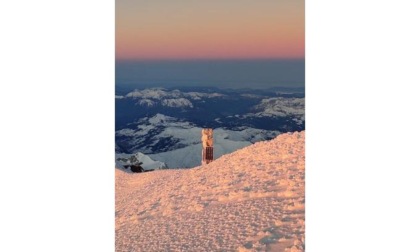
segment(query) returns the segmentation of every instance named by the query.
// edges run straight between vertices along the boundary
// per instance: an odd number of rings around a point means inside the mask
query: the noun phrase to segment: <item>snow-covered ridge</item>
[[[225,95],[218,93],[187,92],[182,92],[179,90],[167,90],[163,88],[151,88],[140,90],[136,89],[123,97],[123,98],[127,98],[138,99],[137,104],[144,106],[150,107],[155,106],[159,104],[163,106],[170,107],[177,107],[181,108],[186,107],[192,108],[194,106],[190,100],[200,100],[204,98],[213,98],[224,97]]]
[[[155,106],[156,104],[157,106],[157,102],[150,99],[142,99],[138,101],[137,104],[144,106],[151,107]]]
[[[305,98],[294,98],[277,97],[273,98],[268,98],[264,99],[257,105],[252,108],[256,113],[250,114],[245,115],[247,116],[272,117],[296,116],[295,117],[302,122],[305,120]]]
[[[165,97],[172,97],[174,98],[179,97],[180,91],[178,90],[171,92],[164,91],[166,90],[162,88],[154,88],[152,89],[146,89],[140,90],[136,89],[125,96],[127,98],[134,98],[153,99],[161,99]]]
[[[188,107],[192,108],[193,106],[193,104],[187,99],[183,98],[180,98],[176,99],[165,99],[162,101],[162,105],[164,106],[171,107]]]
[[[185,170],[160,170],[148,173],[134,174],[116,170],[116,206],[115,213],[116,251],[282,251],[304,251],[305,247],[305,132],[296,132],[292,134],[283,134],[270,141],[262,141],[222,157],[207,165]]]
[[[225,95],[224,94],[216,93],[211,93],[193,92],[186,92],[185,95],[186,96],[194,100],[200,100],[204,98],[212,98],[225,97]]]
[[[124,165],[130,164],[130,158],[134,156],[138,161],[142,163],[141,166],[146,170],[151,170],[162,169],[166,168],[166,164],[162,162],[153,160],[149,156],[145,155],[139,152],[135,154],[125,154],[117,153],[116,156],[116,167],[121,169],[125,169]]]

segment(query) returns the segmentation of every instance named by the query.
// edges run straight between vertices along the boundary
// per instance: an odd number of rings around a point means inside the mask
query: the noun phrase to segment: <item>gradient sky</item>
[[[304,58],[304,0],[116,0],[116,56],[118,60],[126,59],[143,60],[166,59],[245,59],[268,58]]]

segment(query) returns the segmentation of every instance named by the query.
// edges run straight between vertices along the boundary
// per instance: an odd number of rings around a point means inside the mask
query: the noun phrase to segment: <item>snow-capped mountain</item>
[[[160,100],[166,98],[190,98],[195,100],[199,100],[203,98],[208,98],[223,97],[224,95],[219,93],[213,92],[209,93],[199,92],[182,92],[178,89],[170,90],[162,88],[149,88],[147,89],[140,90],[136,89],[124,96],[127,98],[134,98],[151,99],[155,99]]]
[[[171,107],[188,107],[193,108],[193,104],[187,99],[183,98],[178,98],[174,99],[163,99],[161,104],[164,106]]]
[[[213,93],[191,92],[182,92],[177,89],[173,90],[169,90],[162,88],[152,88],[148,89],[140,90],[136,89],[122,97],[125,98],[130,98],[138,100],[136,104],[149,107],[160,105],[166,107],[182,108],[186,107],[193,108],[194,106],[190,100],[200,100],[204,98],[209,98],[224,97],[224,95],[219,93]],[[120,95],[117,99],[121,99]]]
[[[153,106],[157,105],[157,102],[151,99],[142,99],[138,101],[137,104],[140,105],[149,107],[153,107]]]
[[[223,156],[208,164],[191,169],[173,170],[161,170],[145,173],[127,173],[117,169],[116,174],[115,221],[116,251],[268,251],[273,252],[284,251],[288,252],[305,250],[305,132],[296,132],[292,134],[282,134],[273,140],[260,142]]]
[[[143,154],[139,152],[135,154],[131,154],[117,153],[115,159],[116,157],[116,162],[115,166],[120,169],[125,170],[127,169],[123,166],[126,165],[131,164],[130,160],[134,157],[136,160],[140,162],[142,167],[146,170],[150,170],[163,169],[167,168],[166,164],[162,162],[153,160],[148,156]]]
[[[255,112],[245,115],[251,117],[279,117],[294,116],[301,125],[305,119],[305,98],[293,98],[279,97],[270,98],[262,99],[260,103],[251,109]]]

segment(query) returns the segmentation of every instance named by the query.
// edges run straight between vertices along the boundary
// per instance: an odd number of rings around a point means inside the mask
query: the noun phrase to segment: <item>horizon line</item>
[[[170,61],[260,61],[258,60],[265,61],[278,61],[276,60],[292,61],[297,60],[295,61],[305,60],[305,57],[274,57],[270,58],[266,57],[257,57],[255,58],[137,58],[115,58],[115,62],[149,62]]]

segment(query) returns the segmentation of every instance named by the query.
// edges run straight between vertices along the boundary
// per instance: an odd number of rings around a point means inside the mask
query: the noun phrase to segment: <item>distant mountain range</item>
[[[126,93],[117,93],[115,98],[116,106],[116,154],[121,155],[146,155],[153,162],[159,162],[152,166],[162,168],[193,167],[199,165],[201,161],[201,128],[210,127],[214,129],[215,147],[215,158],[238,149],[259,141],[271,139],[283,132],[304,130],[305,121],[304,110],[305,104],[304,93],[279,92],[278,90],[264,90],[252,91],[225,90],[213,88],[184,88],[174,89],[153,88],[149,89],[136,89]],[[117,166],[122,164],[118,162]]]

